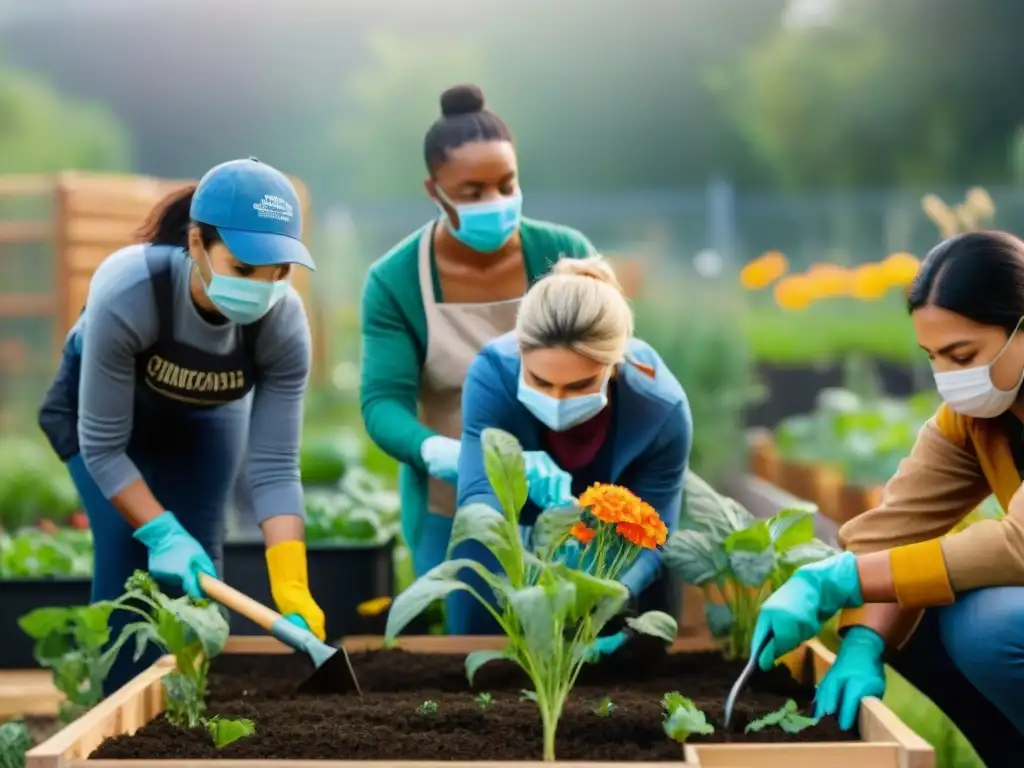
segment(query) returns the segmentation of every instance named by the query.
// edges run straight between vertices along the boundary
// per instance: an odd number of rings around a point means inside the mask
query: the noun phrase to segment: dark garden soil
[[[257,732],[218,751],[204,731],[181,731],[160,718],[134,734],[108,739],[92,754],[93,759],[195,759],[472,760],[540,760],[542,751],[541,725],[535,703],[521,700],[521,689],[530,687],[519,669],[505,662],[492,662],[479,669],[472,694],[467,690],[463,655],[432,655],[389,650],[353,654],[352,661],[366,696],[298,697],[293,690],[311,672],[307,660],[297,656],[222,656],[214,662],[210,683],[209,714],[253,719]],[[585,669],[570,696],[559,725],[556,752],[560,760],[627,761],[680,760],[681,748],[663,734],[660,699],[666,692],[677,691],[692,699],[716,725],[716,734],[692,741],[782,742],[855,740],[857,734],[841,731],[831,717],[795,736],[774,728],[746,736],[742,732],[746,723],[781,706],[791,697],[807,712],[814,689],[795,682],[783,668],[757,674],[737,705],[731,733],[721,729],[724,699],[743,666],[712,653],[666,654],[663,645],[635,641],[615,655]],[[609,716],[600,716],[593,711],[606,696],[616,705]],[[474,695],[487,691],[494,700],[489,708],[481,710]],[[426,700],[438,704],[434,714],[419,714],[416,709]]]

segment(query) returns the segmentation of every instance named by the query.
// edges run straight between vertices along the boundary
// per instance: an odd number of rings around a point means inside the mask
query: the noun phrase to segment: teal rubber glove
[[[598,661],[603,657],[611,654],[619,650],[629,637],[630,633],[624,630],[614,634],[597,638],[585,651],[585,660],[589,663],[593,663]]]
[[[883,657],[885,644],[881,636],[870,628],[855,625],[848,630],[842,640],[836,661],[818,686],[815,701],[815,716],[836,715],[842,730],[849,730],[855,724],[861,700],[866,697],[883,697],[886,685]]]
[[[148,571],[157,581],[179,587],[192,598],[200,598],[203,594],[198,582],[198,573],[205,573],[216,578],[217,574],[212,561],[198,541],[185,530],[172,512],[167,511],[135,530],[134,537],[148,548]]]
[[[441,435],[436,435],[426,439],[422,444],[420,451],[428,472],[431,476],[456,484],[458,477],[458,466],[461,450],[461,442]]]
[[[768,632],[772,633],[759,658],[759,665],[762,670],[770,670],[778,658],[795,649],[803,642],[818,635],[824,623],[842,608],[857,607],[863,605],[855,554],[844,552],[798,569],[789,580],[767,599],[761,607],[753,635],[750,654],[756,654]]]
[[[563,506],[573,501],[571,475],[559,467],[547,453],[542,451],[524,452],[525,469],[527,477],[529,498],[542,510]]]

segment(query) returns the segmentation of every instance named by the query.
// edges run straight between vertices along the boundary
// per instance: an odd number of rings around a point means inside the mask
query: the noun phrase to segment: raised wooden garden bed
[[[51,671],[38,669],[25,670],[0,670],[0,721],[23,716],[56,716],[62,697],[53,685]]]
[[[462,661],[468,651],[503,648],[504,638],[401,637],[401,651],[380,651],[380,638],[355,637],[345,640],[367,696],[302,699],[290,693],[308,670],[301,658],[280,658],[288,650],[268,637],[235,637],[214,664],[209,702],[210,713],[253,718],[258,732],[218,752],[202,733],[177,731],[159,717],[163,708],[162,677],[172,670],[171,658],[163,659],[70,726],[28,753],[27,768],[172,768],[240,768],[250,766],[438,768],[451,765],[540,766],[541,728],[535,705],[520,700],[521,672],[498,663],[481,667],[471,695],[462,672]],[[717,724],[728,685],[740,666],[712,653],[706,637],[677,640],[669,659],[645,652],[618,657],[587,670],[570,697],[558,734],[558,748],[566,766],[632,765],[737,768],[934,768],[934,750],[905,726],[877,698],[863,701],[858,735],[841,732],[831,720],[793,736],[776,729],[746,736],[719,734],[679,747],[661,734],[660,697],[673,689],[692,697]],[[813,692],[809,685],[825,674],[835,657],[813,641],[786,659],[803,686],[780,670],[759,679],[742,698],[735,715],[740,725],[793,697],[806,707]],[[606,695],[616,702],[615,711],[602,719],[592,709]],[[472,696],[481,690],[493,694],[493,702],[485,711]],[[436,701],[437,711],[428,716],[414,710],[421,700]],[[710,743],[715,739],[732,739],[746,743]]]

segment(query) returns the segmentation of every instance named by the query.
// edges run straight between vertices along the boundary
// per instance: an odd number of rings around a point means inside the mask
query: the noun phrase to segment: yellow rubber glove
[[[279,611],[293,623],[300,624],[296,619],[300,619],[313,634],[321,640],[325,640],[325,617],[323,612],[314,600],[309,590],[305,542],[299,541],[286,541],[266,549],[266,555],[272,595]]]

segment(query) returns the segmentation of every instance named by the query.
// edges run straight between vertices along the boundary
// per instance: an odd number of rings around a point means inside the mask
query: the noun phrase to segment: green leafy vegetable
[[[384,543],[396,535],[399,525],[399,502],[396,494],[386,488],[380,478],[360,468],[353,468],[347,472],[336,488],[325,491],[306,491],[306,539],[311,543],[328,542],[333,544],[372,545]]]
[[[223,650],[229,634],[228,622],[215,603],[183,597],[172,599],[162,593],[148,574],[138,571],[126,583],[126,591],[117,608],[135,613],[140,620],[126,625],[118,643],[133,635],[136,641],[135,658],[139,658],[149,643],[154,643],[175,657],[176,670],[164,676],[163,683],[166,694],[166,712],[168,720],[178,725],[194,727],[202,724],[210,660]]]
[[[220,749],[242,738],[253,735],[256,727],[251,719],[228,719],[216,716],[202,722],[213,739],[215,746]]]
[[[0,533],[0,578],[9,579],[63,577],[89,577],[92,573],[92,536],[90,531],[67,528],[52,534],[36,528],[23,528],[12,534]]]
[[[569,567],[550,558],[567,536],[568,515],[555,515],[554,522],[542,527],[544,544],[538,555],[528,549],[520,537],[519,514],[528,497],[522,447],[512,435],[496,429],[485,429],[481,439],[485,469],[502,511],[483,504],[470,504],[456,511],[449,543],[449,556],[460,543],[471,540],[481,543],[494,555],[503,573],[499,576],[472,559],[447,560],[423,575],[395,599],[388,615],[386,636],[392,638],[433,603],[456,591],[469,591],[498,622],[509,641],[504,651],[481,651],[467,655],[466,670],[470,683],[483,663],[506,658],[520,666],[532,682],[535,690],[524,694],[537,703],[543,726],[543,759],[554,760],[555,734],[565,701],[587,659],[587,651],[603,627],[626,604],[627,588],[609,575],[628,566],[639,552],[623,548],[608,556],[608,568],[597,575]],[[632,629],[670,640],[676,635],[675,621],[666,614],[650,614],[635,618]],[[494,599],[490,600],[458,578],[463,570],[473,571],[483,580]],[[575,520],[580,523],[583,510],[574,509]]]
[[[102,684],[127,637],[119,638],[107,651],[103,650],[110,637],[108,622],[111,613],[119,604],[115,601],[77,607],[44,607],[36,609],[18,619],[19,628],[34,640],[34,657],[41,666],[51,670],[54,685],[65,697],[60,706],[58,717],[62,723],[69,723],[97,704],[102,698]]]
[[[808,717],[799,713],[796,703],[792,700],[788,700],[783,707],[760,718],[748,724],[745,730],[746,733],[757,732],[761,731],[768,727],[778,727],[787,733],[795,734],[815,725],[819,722],[819,718]]]
[[[79,509],[81,505],[74,485],[67,471],[50,447],[44,441],[21,438],[5,438],[0,441],[0,527],[11,531],[32,524],[43,517],[62,522]]]
[[[665,717],[663,724],[664,731],[669,738],[681,744],[685,743],[691,735],[708,735],[714,733],[714,727],[708,722],[704,713],[689,699],[676,692],[665,693],[661,703]]]
[[[26,762],[25,755],[32,745],[28,728],[22,720],[11,720],[0,725],[0,768],[24,768]]]
[[[479,709],[485,710],[491,707],[493,703],[493,698],[491,694],[484,692],[480,692],[477,696],[475,700]]]
[[[432,700],[426,700],[417,707],[417,714],[426,715],[436,714],[438,710],[438,703]]]
[[[616,707],[612,700],[608,697],[604,697],[594,710],[594,714],[603,717],[609,717]]]
[[[705,615],[712,635],[729,658],[743,658],[748,655],[757,616],[763,602],[801,566],[834,555],[837,551],[814,537],[814,513],[805,509],[786,509],[768,519],[756,519],[734,500],[723,496],[692,472],[688,471],[686,481],[686,507],[678,529],[667,541],[664,552],[664,564],[685,582],[704,589],[706,598]]]

